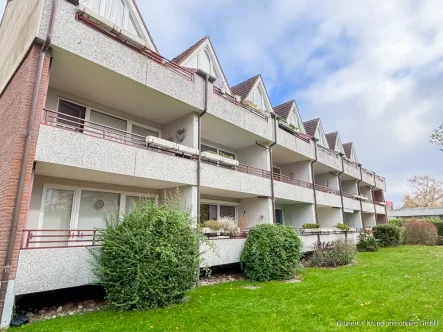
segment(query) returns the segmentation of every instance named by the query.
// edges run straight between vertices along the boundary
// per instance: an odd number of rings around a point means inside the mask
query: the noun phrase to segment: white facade
[[[160,57],[131,0],[122,1],[123,15],[110,17],[100,1],[87,0],[87,6],[112,23],[130,32],[121,38],[93,28],[82,20],[90,20],[94,25],[100,17],[84,16],[72,2],[60,0],[56,9],[51,54],[53,59],[43,118],[39,129],[35,160],[34,183],[23,237],[15,286],[8,294],[19,295],[55,289],[80,286],[94,281],[88,265],[88,248],[72,246],[68,243],[44,245],[29,240],[29,234],[37,235],[54,227],[62,231],[93,231],[95,223],[88,224],[88,220],[97,220],[97,211],[116,202],[121,211],[130,208],[129,202],[139,197],[153,198],[161,205],[165,196],[179,190],[185,207],[197,220],[198,188],[200,192],[200,203],[208,208],[208,218],[219,218],[224,213],[238,220],[241,216],[247,220],[246,229],[262,224],[278,222],[300,229],[305,223],[317,223],[326,231],[334,230],[337,223],[345,223],[355,229],[374,226],[378,215],[386,215],[383,206],[373,202],[373,190],[386,191],[385,180],[367,171],[362,171],[357,163],[343,162],[341,154],[328,148],[323,128],[320,123],[315,135],[318,142],[307,136],[304,127],[294,133],[275,122],[272,106],[260,76],[245,99],[257,106],[256,111],[229,94],[230,89],[208,39],[180,66]],[[220,238],[214,240],[215,252],[205,252],[205,261],[212,266],[238,262],[245,238]],[[33,36],[46,39],[52,0],[36,1],[34,13],[24,7],[33,24]],[[0,28],[0,46],[5,41],[1,38],[10,27],[11,15],[15,15],[19,4],[24,5],[24,0],[16,0],[7,5],[5,24]],[[219,90],[220,81],[205,81],[205,76],[183,67],[195,67],[225,82],[227,89]],[[289,114],[289,122],[304,126],[295,107]],[[312,247],[318,236],[302,236],[305,250]],[[27,36],[22,36],[16,46],[19,53],[30,43]],[[0,62],[0,84],[9,75],[2,58]],[[53,201],[64,206],[62,211],[48,211],[47,206]],[[329,233],[321,237],[322,241],[333,240],[343,235]],[[202,158],[201,170],[198,174],[198,155]],[[200,121],[201,137],[197,136]],[[208,111],[199,118],[206,106]],[[369,199],[361,202],[362,195]]]

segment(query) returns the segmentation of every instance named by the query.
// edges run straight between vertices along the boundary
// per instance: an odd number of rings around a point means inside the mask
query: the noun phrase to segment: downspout
[[[361,196],[360,183],[361,181],[362,183],[362,171],[361,164],[358,164],[360,171],[360,180],[357,181],[357,192],[359,196]],[[362,226],[364,230],[365,228],[363,218],[363,210],[362,201],[363,200],[359,199],[360,203],[360,208],[361,216]]]
[[[337,174],[339,182],[339,187],[341,199],[342,211],[342,216],[343,222],[345,225],[345,219],[344,202],[342,189],[342,185],[341,176],[344,172],[344,157],[343,153],[340,153],[342,168],[342,170]]]
[[[317,144],[318,138],[317,140],[314,136],[312,139],[314,143],[315,151],[315,159],[310,163],[312,179],[313,183],[312,182],[313,186],[314,204],[315,220],[318,225],[317,201],[317,199],[315,185],[315,181],[314,162],[315,164],[318,160],[318,155]]]
[[[373,185],[373,187],[372,185],[370,189],[371,191],[371,195],[373,203],[374,209],[374,214],[376,223],[377,225],[377,212],[376,207],[375,198],[373,190],[374,187],[375,189],[375,185]],[[375,172],[373,176],[374,179],[374,183],[376,183],[375,174]]]
[[[202,112],[198,116],[198,152],[199,150],[197,165],[197,225],[199,225],[201,220],[200,219],[201,210],[200,205],[201,177],[201,119],[203,115],[207,112],[208,108],[208,90],[209,74],[202,71],[198,71],[197,73],[205,78],[205,82],[204,103],[204,108]]]
[[[270,162],[270,169],[271,191],[271,200],[272,210],[273,224],[277,223],[276,222],[275,205],[275,193],[274,186],[273,165],[273,160],[272,147],[277,144],[277,123],[278,117],[275,113],[271,113],[271,116],[274,120],[274,140],[269,146],[265,146],[256,141],[256,144],[268,150],[269,154]]]
[[[8,286],[9,278],[9,273],[11,268],[14,249],[20,215],[20,210],[22,203],[26,174],[32,139],[36,112],[37,110],[38,100],[42,77],[44,64],[46,53],[50,46],[52,38],[55,15],[58,0],[53,0],[51,10],[49,24],[46,38],[41,48],[39,58],[34,85],[30,112],[28,122],[27,130],[24,141],[24,148],[21,163],[22,161],[19,177],[19,181],[16,195],[12,221],[9,235],[8,244],[5,256],[5,264],[2,269],[2,273],[0,293],[0,317],[3,315],[4,303]]]

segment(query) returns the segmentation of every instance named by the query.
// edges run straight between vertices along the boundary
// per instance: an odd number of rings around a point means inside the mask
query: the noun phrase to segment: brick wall
[[[32,100],[32,96],[41,46],[34,45],[12,79],[0,98],[0,206],[0,270],[4,265],[15,201],[15,197],[18,189],[19,176],[24,146],[24,141],[28,123]],[[9,277],[12,281],[15,277],[19,252],[22,229],[27,212],[29,196],[31,192],[31,177],[38,131],[48,87],[50,55],[47,55],[44,65],[38,105],[35,120],[30,155],[25,180],[25,185],[15,246],[14,257]]]

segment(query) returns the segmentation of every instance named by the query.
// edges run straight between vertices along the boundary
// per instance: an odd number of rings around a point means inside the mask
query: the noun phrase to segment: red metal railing
[[[335,151],[325,147],[319,144],[317,144],[317,145],[319,149],[320,150],[326,153],[337,157],[338,159],[339,153]]]
[[[95,122],[86,120],[81,118],[58,112],[46,109],[44,109],[44,115],[42,121],[43,124],[54,126],[62,129],[76,132],[90,136],[103,139],[114,142],[131,146],[150,150],[156,152],[167,153],[174,156],[196,160],[196,156],[188,156],[183,153],[175,151],[171,151],[157,147],[153,147],[147,146],[145,136],[135,134],[111,127]]]
[[[301,187],[312,189],[313,188],[313,184],[305,181],[296,179],[290,176],[285,175],[276,173],[275,172],[273,173],[274,179],[274,180],[291,184]]]
[[[336,195],[341,195],[339,190],[334,189],[326,187],[321,185],[315,184],[314,186],[316,190]]]
[[[236,105],[237,106],[241,107],[246,110],[256,115],[265,119],[266,119],[270,116],[268,116],[262,112],[261,112],[241,103],[236,100],[236,98],[228,94],[223,94],[220,89],[220,88],[214,86],[213,89],[214,94],[215,94],[223,98]]]
[[[312,137],[306,134],[304,134],[299,132],[295,132],[291,130],[286,126],[279,123],[279,127],[283,130],[304,141],[308,143],[312,140]]]
[[[148,49],[140,49],[133,45],[129,43],[117,35],[115,35],[105,30],[95,23],[87,18],[81,15],[76,15],[77,19],[92,28],[99,32],[104,34],[110,38],[117,41],[139,53],[140,53],[159,64],[173,71],[183,77],[193,82],[194,77],[194,73],[182,67],[158,54]]]
[[[86,247],[99,246],[101,243],[101,237],[100,230],[52,230],[42,229],[40,230],[23,230],[22,234],[21,249],[39,249],[54,248],[77,247]]]
[[[342,192],[343,197],[345,197],[356,200],[360,200],[357,198],[353,196],[357,194],[346,193],[348,192]]]
[[[268,171],[257,168],[247,165],[243,164],[239,164],[239,165],[235,167],[236,170],[243,173],[259,176],[265,178],[270,179],[271,175],[272,174]]]

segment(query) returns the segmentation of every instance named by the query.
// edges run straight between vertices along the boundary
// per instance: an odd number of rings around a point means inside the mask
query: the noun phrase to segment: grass
[[[24,332],[79,331],[225,331],[317,331],[360,330],[362,327],[338,327],[336,321],[364,321],[364,330],[380,330],[380,327],[366,325],[368,321],[383,322],[385,331],[401,329],[405,331],[426,330],[426,331],[441,330],[443,325],[443,247],[423,247],[401,246],[403,247],[384,249],[374,253],[359,253],[355,265],[334,269],[307,268],[302,271],[303,282],[292,284],[277,282],[256,283],[240,281],[199,288],[190,293],[190,300],[183,304],[164,309],[153,310],[148,312],[118,312],[107,310],[34,323],[23,328]],[[439,326],[430,327],[416,326],[402,327],[386,327],[386,321],[423,320],[439,320]],[[260,289],[244,289],[248,285],[257,285]]]

